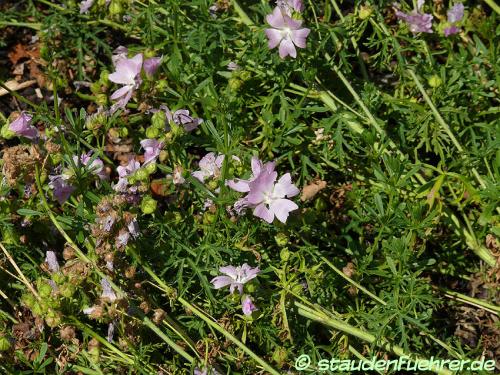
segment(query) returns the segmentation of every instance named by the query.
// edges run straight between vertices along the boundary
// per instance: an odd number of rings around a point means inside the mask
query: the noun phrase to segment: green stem
[[[245,25],[249,26],[253,26],[254,24],[253,22],[246,13],[241,7],[236,0],[231,0],[232,3],[234,8],[240,19]]]
[[[178,297],[178,300],[181,304],[207,323],[211,327],[223,335],[235,344],[258,363],[265,369],[267,373],[274,375],[279,375],[279,372],[273,368],[252,351],[238,339],[218,324],[205,315],[205,314],[202,310],[186,301],[182,297]]]
[[[5,21],[1,21],[0,23],[0,27],[5,26],[24,27],[30,28],[36,30],[36,31],[40,31],[41,29],[41,23],[29,23],[25,22]]]
[[[406,353],[404,349],[396,345],[391,344],[385,340],[380,341],[377,343],[377,338],[373,335],[365,331],[350,325],[340,320],[328,315],[323,312],[309,307],[299,302],[295,302],[295,304],[298,308],[298,314],[307,318],[331,327],[335,329],[356,337],[371,344],[377,344],[385,350],[390,351],[400,357],[412,358],[415,362],[423,359],[412,353]],[[432,371],[441,375],[452,375],[453,373],[446,369],[442,369],[436,366],[433,366]]]
[[[447,297],[460,300],[461,301],[477,307],[483,308],[488,311],[497,315],[500,316],[500,306],[497,306],[476,298],[471,297],[463,294],[442,288],[440,289],[444,292]]]
[[[500,15],[500,6],[496,4],[494,0],[484,0],[496,13]]]

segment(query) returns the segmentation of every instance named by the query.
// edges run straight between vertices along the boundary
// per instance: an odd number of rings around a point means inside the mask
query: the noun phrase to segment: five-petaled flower
[[[289,173],[284,174],[275,184],[277,177],[277,172],[273,171],[263,171],[257,178],[249,183],[249,194],[244,198],[248,205],[254,207],[253,214],[269,223],[273,222],[275,216],[281,223],[286,223],[289,213],[294,210],[298,209],[297,204],[287,198],[293,197],[299,193],[299,189],[291,183],[291,177]]]
[[[269,40],[268,45],[271,50],[279,45],[279,55],[283,60],[286,56],[297,57],[297,52],[295,46],[302,48],[306,48],[306,39],[310,32],[310,29],[306,28],[301,28],[302,20],[296,20],[291,18],[282,8],[277,6],[273,11],[273,13],[266,16],[266,21],[273,27],[265,30],[266,35]]]
[[[208,153],[200,160],[199,165],[200,170],[193,172],[192,176],[196,178],[203,183],[206,178],[214,177],[218,177],[220,174],[220,170],[222,166],[224,158],[224,155],[220,155],[216,156],[217,155],[213,152]]]
[[[214,286],[215,289],[219,289],[230,285],[230,293],[233,293],[235,289],[238,289],[239,293],[242,294],[244,284],[256,277],[260,271],[258,267],[254,268],[250,267],[246,262],[243,265],[235,267],[236,266],[230,266],[220,267],[219,271],[227,276],[218,276],[212,279],[211,282]]]
[[[120,192],[126,192],[129,182],[128,177],[135,173],[140,167],[140,163],[133,158],[129,160],[128,165],[122,166],[117,166],[117,170],[119,177],[118,183],[113,186],[113,190]],[[132,192],[136,191],[132,188]]]

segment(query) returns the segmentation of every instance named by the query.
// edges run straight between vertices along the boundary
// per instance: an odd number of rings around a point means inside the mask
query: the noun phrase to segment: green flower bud
[[[16,133],[10,130],[9,127],[10,124],[6,123],[2,126],[0,133],[0,136],[5,139],[11,139],[16,136]]]
[[[373,12],[373,8],[367,5],[362,5],[359,10],[359,18],[362,20],[369,18]]]
[[[41,316],[43,314],[43,310],[40,304],[41,303],[35,302],[32,307],[31,309],[32,313],[36,316]]]
[[[0,336],[0,351],[7,351],[11,346],[10,342],[7,337],[3,336]]]
[[[101,93],[101,83],[98,81],[94,82],[93,82],[90,87],[90,91],[95,95]]]
[[[283,247],[287,245],[288,243],[288,238],[285,233],[279,233],[274,237],[276,242],[278,246]]]
[[[436,88],[442,85],[443,81],[441,79],[438,75],[433,75],[428,79],[428,83],[430,87]]]
[[[120,138],[120,133],[118,128],[110,128],[108,132],[109,137],[112,138]]]
[[[207,211],[203,214],[203,224],[208,225],[212,224],[214,223],[216,218],[215,214],[211,213]]]
[[[140,168],[140,169],[136,171],[134,175],[137,180],[142,181],[147,181],[149,178],[149,174],[145,168]]]
[[[316,198],[314,202],[314,206],[317,211],[322,211],[326,210],[327,206],[327,203],[321,198]]]
[[[57,284],[59,285],[65,282],[66,278],[61,272],[58,272],[52,275],[52,277],[53,281]]]
[[[156,172],[157,168],[157,164],[155,163],[149,163],[144,167],[148,174],[152,174]]]
[[[120,127],[122,128],[119,128],[119,131],[120,137],[124,138],[128,136],[129,132],[128,128],[124,127]]]
[[[43,298],[50,296],[51,292],[52,292],[52,288],[49,284],[45,283],[42,284],[38,286],[38,291],[39,295]]]
[[[280,257],[283,262],[287,262],[289,259],[291,254],[289,250],[285,246],[280,252]]]
[[[150,139],[157,138],[159,135],[159,129],[156,127],[151,126],[146,129],[146,137]]]
[[[168,152],[165,150],[161,150],[159,156],[159,161],[162,162],[166,161],[168,158]]]
[[[272,356],[272,360],[279,366],[277,367],[281,367],[285,364],[287,357],[287,351],[285,348],[281,347],[277,347],[274,352]]]
[[[171,133],[174,139],[178,137],[179,136],[183,135],[185,131],[183,126],[180,126],[174,123],[171,123]]]
[[[157,90],[161,92],[165,91],[168,87],[168,83],[167,80],[163,79],[159,80],[158,80],[155,85],[156,90]]]
[[[304,290],[303,286],[301,284],[297,284],[292,287],[292,292],[295,294],[299,295],[303,294]]]
[[[50,310],[45,318],[45,321],[48,326],[52,328],[53,328],[60,324],[61,322],[61,317],[52,310]]]
[[[28,308],[32,309],[34,305],[36,302],[35,297],[31,294],[24,294],[22,297],[22,301]]]
[[[109,83],[109,71],[105,70],[104,70],[100,73],[100,77],[99,79],[101,83],[105,85]]]
[[[114,16],[116,15],[120,15],[123,11],[123,9],[120,1],[118,0],[112,0],[109,6],[109,13]]]
[[[246,81],[250,79],[252,75],[252,73],[250,71],[244,70],[240,72],[239,73],[239,77],[242,81]]]
[[[242,87],[243,83],[243,82],[241,79],[237,78],[230,78],[229,81],[229,88],[233,91],[237,91]]]
[[[154,113],[151,119],[151,125],[155,128],[161,130],[165,128],[165,124],[166,120],[165,114],[163,111],[159,111]]]
[[[213,180],[211,180],[208,184],[208,188],[213,191],[213,190],[217,189],[217,188],[219,185],[217,181]]]
[[[147,196],[145,197],[144,197],[141,203],[141,209],[144,214],[151,214],[156,210],[157,206],[157,201],[152,198],[153,197]]]
[[[68,298],[72,297],[76,290],[76,288],[73,284],[68,283],[61,285],[61,287],[59,289],[60,292],[63,297]]]
[[[102,93],[99,93],[95,95],[95,100],[96,104],[97,104],[101,106],[106,106],[108,102],[108,98],[106,94]]]

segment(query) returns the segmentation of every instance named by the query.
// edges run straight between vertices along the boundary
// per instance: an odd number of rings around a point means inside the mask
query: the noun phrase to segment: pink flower
[[[162,58],[163,57],[151,57],[153,58],[146,59],[144,62],[143,67],[144,71],[148,77],[152,77],[156,72],[161,64]]]
[[[429,33],[433,33],[432,28],[432,23],[433,17],[431,14],[421,13],[422,8],[424,4],[424,0],[417,0],[417,9],[409,13],[402,12],[398,9],[395,10],[395,14],[397,18],[404,20],[409,26],[410,31],[414,34],[420,32]]]
[[[81,165],[85,166],[90,172],[97,176],[102,180],[107,179],[107,175],[104,169],[104,164],[101,159],[97,158],[91,161],[92,157],[91,156],[91,152],[86,154],[82,154],[79,159],[77,156],[73,156],[73,160],[76,166],[78,167]]]
[[[244,314],[248,316],[252,314],[252,312],[257,310],[257,308],[253,303],[250,297],[249,296],[245,296],[242,302],[242,310]]]
[[[189,132],[195,129],[202,123],[203,123],[203,119],[191,117],[189,110],[183,109],[179,109],[172,113],[170,109],[166,105],[161,105],[160,109],[164,111],[166,116],[167,123],[173,123],[180,126],[183,126],[185,131]]]
[[[464,5],[460,3],[459,3],[457,4],[456,4],[451,8],[447,11],[447,19],[450,24],[451,22],[451,26],[445,28],[444,31],[444,35],[447,37],[451,35],[459,33],[461,29],[455,25],[457,23],[461,21],[464,15]]]
[[[62,204],[69,198],[72,193],[76,188],[73,186],[67,183],[66,177],[63,175],[57,175],[53,176],[49,176],[49,187],[54,190],[53,194],[57,201]]]
[[[252,176],[247,180],[240,179],[228,180],[226,181],[226,185],[232,189],[239,192],[250,192],[250,182],[254,181],[260,174],[262,172],[266,172],[270,173],[274,171],[275,166],[275,162],[269,162],[265,164],[256,157],[252,157],[251,162]]]
[[[129,59],[125,57],[121,58],[116,61],[116,71],[108,76],[111,82],[124,85],[122,87],[114,92],[111,97],[112,100],[117,100],[119,101],[115,104],[116,108],[122,108],[126,106],[132,95],[135,89],[137,89],[141,83],[140,74],[143,61],[143,54],[138,54]]]
[[[246,262],[241,266],[236,267],[232,266],[219,267],[219,271],[228,276],[218,276],[212,279],[211,282],[214,286],[215,289],[219,289],[230,285],[230,293],[233,293],[235,289],[238,289],[239,293],[242,294],[244,284],[256,277],[260,271],[258,267],[254,268],[250,267]]]
[[[272,14],[266,15],[266,21],[274,28],[266,29],[265,32],[269,40],[268,48],[272,49],[279,45],[279,56],[283,59],[288,55],[296,59],[297,54],[295,46],[302,48],[306,48],[306,39],[310,32],[310,29],[306,28],[300,28],[302,24],[302,20],[294,20],[279,7],[275,7]]]
[[[192,176],[196,178],[203,183],[206,178],[214,177],[218,177],[220,174],[220,170],[222,166],[224,158],[224,155],[220,155],[216,156],[215,152],[211,152],[207,154],[200,160],[199,165],[200,170],[193,172]]]
[[[456,23],[461,21],[464,15],[464,5],[461,3],[457,3],[451,8],[447,11],[447,18],[448,22],[452,23]]]
[[[140,168],[140,163],[136,161],[133,157],[126,166],[118,166],[117,171],[119,176],[119,180],[117,184],[113,186],[113,190],[120,192],[126,192],[127,188],[129,182],[127,177],[131,175]]]
[[[79,6],[80,6],[80,14],[87,13],[88,11],[92,6],[94,2],[94,0],[85,0],[81,2]]]
[[[254,207],[253,214],[269,223],[273,222],[275,216],[281,223],[286,223],[289,213],[299,208],[293,201],[284,198],[287,197],[293,197],[299,193],[299,189],[292,184],[290,173],[283,175],[276,184],[277,172],[264,171],[253,181],[249,183],[250,190],[245,199],[249,206]]]
[[[20,116],[9,125],[9,129],[14,132],[18,135],[33,140],[38,138],[39,134],[37,129],[31,125],[32,116],[26,113],[22,112]]]
[[[141,146],[144,148],[145,152],[144,156],[145,160],[143,164],[144,165],[146,165],[152,162],[155,162],[158,157],[163,146],[163,142],[159,142],[155,139],[145,139],[140,142]]]

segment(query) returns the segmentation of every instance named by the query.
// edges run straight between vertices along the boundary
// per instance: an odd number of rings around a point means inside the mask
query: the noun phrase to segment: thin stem
[[[246,13],[241,7],[236,0],[231,0],[231,4],[232,3],[234,8],[240,19],[245,25],[249,26],[253,26],[254,24],[253,22]]]

